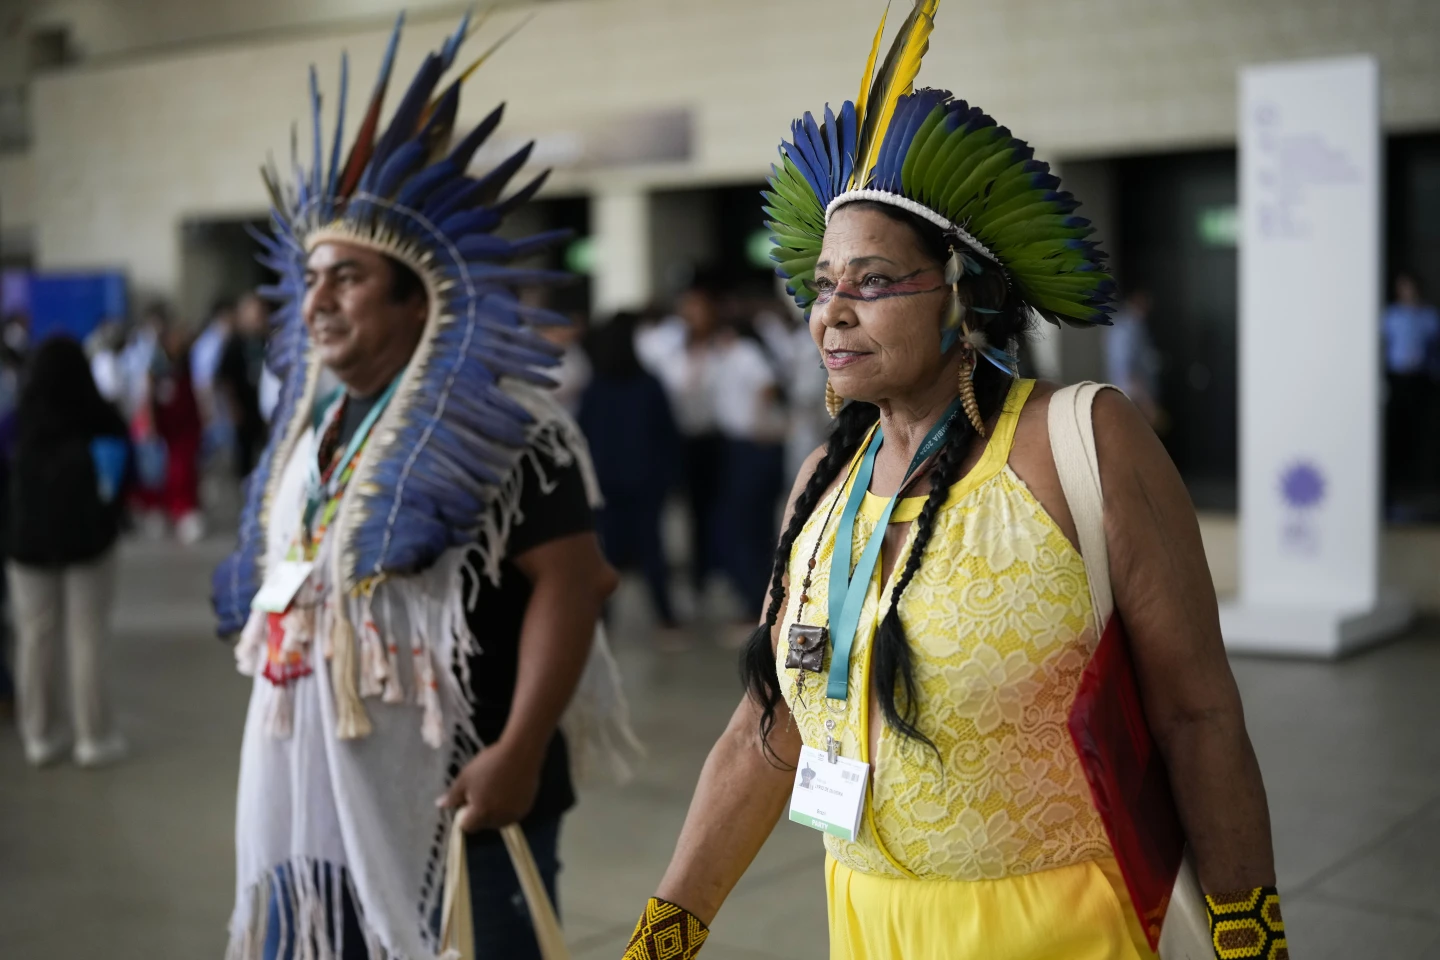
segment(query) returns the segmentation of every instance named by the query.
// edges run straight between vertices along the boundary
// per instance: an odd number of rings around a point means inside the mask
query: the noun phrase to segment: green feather
[[[951,134],[928,168],[923,171],[923,178],[918,185],[927,197],[921,201],[943,212],[943,202],[948,184],[995,149],[996,136],[994,127],[988,127],[966,133]]]
[[[780,266],[786,275],[792,278],[803,276],[813,271],[816,258],[815,254],[781,262]]]
[[[1007,136],[1006,140],[987,151],[977,164],[971,165],[969,170],[947,184],[947,189],[943,195],[944,209],[957,211],[982,189],[985,183],[1014,162],[1014,141]]]
[[[1020,198],[1006,210],[987,211],[983,214],[977,215],[972,221],[978,228],[993,236],[1014,225],[1024,223],[1032,218],[1054,213],[1055,203],[1049,200],[1036,201],[1032,198]]]
[[[911,143],[902,167],[901,187],[908,191],[908,185],[913,182],[917,166],[928,163],[927,157],[933,156],[942,144],[944,137],[933,135],[937,127],[943,130],[942,121],[945,115],[945,105],[937,105],[922,123]]]
[[[914,186],[934,197],[937,203],[944,197],[948,184],[980,162],[994,150],[1001,136],[993,125],[968,132],[952,132],[936,154],[928,168],[917,169],[918,177]]]

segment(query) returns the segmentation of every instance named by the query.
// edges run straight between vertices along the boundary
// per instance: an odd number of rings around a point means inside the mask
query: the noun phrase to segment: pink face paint
[[[864,288],[849,280],[839,280],[828,290],[820,290],[815,302],[824,304],[837,295],[842,299],[867,302],[872,302],[895,297],[912,296],[934,292],[945,288],[944,284],[936,284],[927,275],[937,271],[931,269],[922,269],[890,282],[882,287]]]

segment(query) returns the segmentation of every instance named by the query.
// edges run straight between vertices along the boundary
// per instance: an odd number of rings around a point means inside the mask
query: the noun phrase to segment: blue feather
[[[443,160],[427,167],[407,181],[396,198],[397,204],[412,209],[420,208],[426,199],[436,190],[457,176],[458,172],[448,160]]]
[[[348,95],[348,53],[342,52],[337,110],[328,181],[324,193],[326,200],[324,217],[328,219],[333,211],[335,195],[340,174],[346,103]]]
[[[473,234],[459,238],[454,244],[462,257],[467,260],[509,259],[515,250],[509,241],[491,234]]]
[[[311,174],[311,190],[314,196],[323,197],[322,191],[324,174],[321,141],[321,100],[318,83],[318,73],[312,64],[309,71],[312,115],[313,163]]]
[[[541,172],[522,188],[498,203],[494,209],[503,217],[532,199],[548,179],[551,171],[547,169]]]
[[[839,118],[843,135],[841,154],[838,160],[840,168],[840,181],[842,188],[849,183],[856,159],[855,155],[857,147],[858,128],[855,105],[850,101],[846,101],[842,106]]]
[[[490,207],[456,213],[438,222],[439,232],[454,239],[463,238],[471,234],[487,233],[500,223],[500,218]]]
[[[458,144],[454,147],[447,158],[459,169],[463,171],[468,167],[476,151],[497,127],[503,115],[505,104],[502,103],[496,107]]]
[[[393,153],[416,134],[420,117],[425,108],[442,72],[440,58],[432,53],[427,56],[397,108],[385,133],[377,144],[367,172],[367,177],[378,166],[384,164]],[[362,177],[362,189],[366,189],[365,181]]]
[[[440,223],[455,210],[450,205],[450,201],[461,195],[474,182],[462,175],[456,178],[430,195],[420,210],[431,223]]]
[[[840,193],[843,185],[841,180],[842,164],[842,158],[839,142],[839,134],[836,118],[828,102],[824,109],[824,128],[828,141],[828,155],[830,174],[830,189],[824,200],[827,201]]]
[[[464,14],[460,24],[456,31],[447,41],[442,49],[441,58],[442,71],[447,70],[453,65],[456,56],[467,35],[471,18],[471,11],[467,10]]]
[[[535,144],[533,140],[526,144],[484,176],[478,179],[474,198],[478,203],[492,204],[518,170],[528,161]]]
[[[560,228],[533,235],[514,242],[513,247],[513,255],[517,260],[548,249],[574,238],[575,231],[568,228]]]
[[[376,177],[371,192],[378,197],[391,198],[403,182],[407,179],[424,163],[428,152],[424,143],[418,140],[405,144],[389,159]]]

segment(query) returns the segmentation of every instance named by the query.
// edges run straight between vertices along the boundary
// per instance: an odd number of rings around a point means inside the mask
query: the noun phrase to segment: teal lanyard
[[[354,433],[341,457],[336,463],[335,469],[328,483],[322,482],[319,461],[310,464],[311,474],[304,517],[304,530],[310,531],[316,515],[325,502],[337,493],[347,464],[358,452],[365,442],[369,433],[395,393],[400,380],[398,375],[378,399]],[[343,411],[336,415],[343,416]]]
[[[887,526],[903,492],[911,479],[927,459],[945,443],[950,425],[962,404],[958,397],[928,433],[912,460],[896,494],[889,499],[851,575],[855,521],[871,481],[876,457],[884,439],[878,427],[865,452],[837,528],[831,562],[828,595],[830,634],[833,647],[826,696],[831,699],[847,699],[850,660],[863,603],[879,557]]]

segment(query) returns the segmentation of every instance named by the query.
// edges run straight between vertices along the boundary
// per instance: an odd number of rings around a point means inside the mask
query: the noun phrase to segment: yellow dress
[[[923,562],[902,597],[899,613],[913,654],[920,728],[940,752],[881,728],[862,828],[853,843],[825,835],[831,960],[1042,960],[1135,960],[1151,958],[1067,732],[1066,721],[1080,675],[1096,643],[1084,561],[1007,463],[1019,414],[1034,383],[1016,380],[979,464],[952,487],[939,513]],[[870,655],[877,625],[889,608],[890,584],[881,585],[878,564],[863,607],[851,657],[849,697],[843,702],[825,698],[825,673],[802,676],[783,667],[790,624],[827,622],[829,565],[840,509],[830,510],[834,497],[847,497],[851,480],[816,507],[792,549],[790,584],[800,584],[818,538],[820,547],[804,611],[792,587],[776,662],[786,698],[805,744],[824,750],[830,720],[842,755],[868,761]],[[855,524],[854,555],[858,557],[882,512],[886,499],[867,493]],[[924,496],[899,502],[890,522],[913,521],[922,509]],[[891,575],[903,570],[915,534],[913,525]]]

